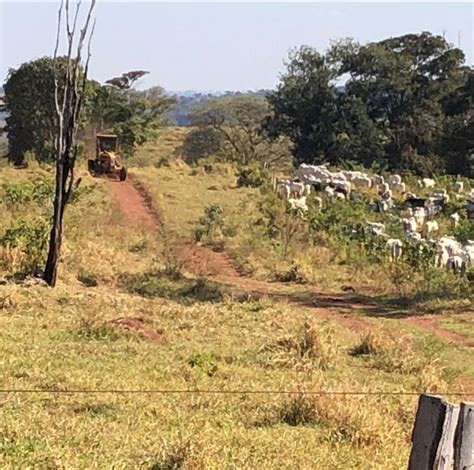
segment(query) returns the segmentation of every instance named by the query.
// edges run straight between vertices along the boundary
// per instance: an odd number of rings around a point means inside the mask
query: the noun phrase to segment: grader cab
[[[98,176],[102,175],[110,177],[115,177],[122,181],[126,180],[127,176],[127,171],[125,166],[121,162],[119,146],[119,140],[117,135],[107,134],[97,134],[96,139],[96,152],[95,159],[88,159],[88,168],[90,173],[94,176]]]

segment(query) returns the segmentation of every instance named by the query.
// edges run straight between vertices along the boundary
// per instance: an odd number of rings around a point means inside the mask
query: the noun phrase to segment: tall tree
[[[472,103],[467,97],[470,88],[462,51],[449,45],[444,38],[424,32],[419,34],[409,34],[362,46],[348,39],[334,43],[324,56],[310,47],[303,47],[293,52],[276,91],[267,97],[274,116],[265,123],[271,135],[287,134],[295,144],[295,159],[297,163],[328,161],[334,163],[350,160],[364,164],[411,170],[423,174],[439,171],[467,172],[470,146],[462,145],[471,129]]]
[[[204,136],[203,131],[207,130],[206,134],[208,143],[216,144],[215,135],[220,136],[219,145],[223,147],[223,152],[231,159],[245,165],[257,161],[265,161],[269,163],[288,157],[288,143],[281,139],[272,143],[262,129],[262,123],[270,114],[269,105],[263,97],[249,94],[241,94],[234,96],[216,97],[195,108],[191,111],[191,123],[198,128],[191,133],[197,136]],[[214,135],[213,139],[208,138]],[[189,139],[191,143],[194,139]]]
[[[96,2],[92,0],[83,26],[76,41],[76,28],[81,5],[78,1],[72,20],[70,18],[70,0],[62,0],[58,12],[58,25],[55,50],[53,59],[54,75],[54,101],[56,110],[55,145],[56,158],[55,195],[53,206],[53,218],[49,242],[48,254],[44,272],[44,279],[49,286],[54,287],[57,280],[57,272],[61,249],[63,230],[63,220],[65,208],[71,197],[74,188],[79,183],[75,179],[74,171],[77,153],[76,139],[82,105],[86,90],[86,85],[89,61],[91,56],[91,40],[94,29],[93,25],[89,35],[87,55],[83,73],[80,73],[83,47],[88,35],[93,10]],[[61,29],[65,12],[64,24],[66,29],[67,45],[66,67],[63,73],[57,66],[58,53],[61,37]],[[63,87],[59,86],[62,81]]]
[[[156,86],[144,91],[135,90],[133,86],[137,80],[149,72],[141,71],[132,71],[115,78],[108,80],[104,86],[95,82],[90,105],[88,109],[90,123],[95,129],[108,130],[120,135],[122,148],[126,155],[131,155],[136,147],[154,138],[158,129],[166,123],[166,112],[174,104],[175,100],[165,94],[163,88]]]
[[[297,163],[307,162],[312,163],[326,160],[326,154],[334,139],[337,116],[336,90],[332,83],[335,78],[334,70],[330,68],[324,56],[308,46],[304,46],[291,52],[286,72],[282,75],[280,83],[275,92],[267,94],[272,113],[267,119],[265,126],[269,134],[274,137],[282,134],[288,136],[294,144],[294,155]]]
[[[10,69],[4,89],[5,93],[5,100],[8,113],[6,120],[6,129],[9,145],[9,160],[15,164],[22,164],[25,152],[34,151],[37,159],[45,161],[54,159],[54,136],[56,113],[54,96],[55,90],[54,72],[55,66],[58,71],[59,78],[58,85],[62,89],[64,84],[61,78],[65,76],[67,61],[66,57],[59,57],[54,60],[50,57],[43,57],[23,64],[16,70]]]

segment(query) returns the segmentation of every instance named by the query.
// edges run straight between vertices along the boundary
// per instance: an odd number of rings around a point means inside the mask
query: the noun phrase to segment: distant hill
[[[171,92],[167,92],[177,100],[176,105],[168,112],[168,116],[175,121],[178,126],[190,126],[190,120],[189,116],[191,109],[206,102],[210,99],[218,97],[234,96],[245,95],[249,94],[259,96],[263,96],[270,90],[262,90],[242,92],[238,91],[210,92],[196,92],[192,90],[186,90],[188,91],[175,93]]]

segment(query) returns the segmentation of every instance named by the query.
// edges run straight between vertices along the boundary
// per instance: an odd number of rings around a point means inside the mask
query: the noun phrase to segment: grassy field
[[[0,237],[20,220],[27,220],[16,247],[2,247],[0,254],[0,305],[2,389],[79,390],[234,390],[234,394],[70,393],[1,393],[0,468],[154,469],[305,468],[401,469],[406,465],[417,396],[276,394],[250,393],[244,391],[395,391],[418,392],[424,390],[443,392],[463,387],[458,378],[461,372],[474,380],[474,370],[469,370],[470,349],[439,338],[400,319],[382,318],[360,310],[355,324],[337,319],[338,315],[319,315],[317,310],[270,295],[238,296],[220,285],[194,277],[190,272],[167,271],[166,242],[192,237],[205,208],[217,203],[223,207],[224,227],[215,237],[238,258],[259,267],[253,274],[264,279],[272,265],[283,266],[280,250],[266,252],[269,260],[248,261],[247,255],[265,254],[266,242],[244,250],[245,231],[251,231],[249,214],[256,212],[260,196],[256,189],[237,188],[234,172],[229,166],[214,163],[211,172],[172,161],[167,165],[131,168],[134,176],[147,188],[164,223],[169,240],[163,240],[163,231],[140,227],[124,220],[110,190],[110,182],[83,175],[83,189],[77,201],[68,208],[59,285],[54,290],[10,277],[28,262],[28,230],[48,215],[48,203],[26,186],[33,181],[51,181],[51,171],[47,167],[19,171],[4,167],[0,174]],[[472,337],[472,314],[444,316],[443,325]],[[336,269],[318,274],[330,288],[347,281],[349,273],[337,274]],[[285,289],[304,297],[307,286],[289,283]],[[327,249],[319,251],[320,256],[332,256]]]

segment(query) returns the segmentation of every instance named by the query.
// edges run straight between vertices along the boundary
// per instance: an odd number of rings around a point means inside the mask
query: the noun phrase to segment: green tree
[[[213,128],[205,126],[207,127],[197,127],[191,130],[186,136],[183,143],[183,155],[185,160],[189,163],[193,163],[202,158],[204,158],[216,153],[220,150],[222,143],[222,137],[220,133]]]
[[[95,130],[109,130],[119,135],[121,140],[122,149],[127,156],[132,155],[136,147],[156,137],[157,130],[167,123],[166,113],[174,103],[174,99],[165,95],[164,91],[161,87],[156,86],[145,91],[138,91],[132,88],[135,82],[147,72],[141,71],[134,71],[126,73],[119,77],[108,80],[104,86],[95,83],[89,110],[89,120]]]
[[[271,163],[287,159],[289,155],[289,144],[283,139],[271,141],[262,129],[262,123],[270,114],[269,105],[263,97],[250,94],[240,94],[232,96],[217,97],[209,100],[202,105],[194,108],[191,112],[191,121],[193,125],[202,130],[207,128],[207,136],[211,135],[209,129],[220,135],[221,151],[227,158],[245,165],[258,161]]]
[[[5,102],[8,113],[5,130],[8,136],[9,146],[9,160],[15,164],[22,164],[26,151],[33,151],[39,160],[52,160],[54,156],[54,135],[57,119],[54,96],[54,60],[49,56],[23,63],[18,69],[10,69],[4,88],[5,96]],[[60,76],[64,77],[68,59],[61,57],[56,60]],[[59,87],[60,95],[64,88],[64,80]]]
[[[311,163],[325,161],[327,151],[333,143],[336,136],[336,124],[338,115],[336,89],[333,82],[336,77],[334,71],[327,62],[325,57],[312,48],[304,46],[291,52],[286,72],[282,75],[280,83],[275,92],[269,93],[267,99],[272,111],[266,120],[265,126],[269,135],[275,137],[283,134],[289,137],[294,144],[294,154],[296,163],[306,162]]]
[[[336,163],[352,160],[367,165],[405,169],[428,174],[438,171],[469,172],[472,141],[467,135],[472,135],[472,85],[469,81],[470,68],[463,67],[464,56],[462,51],[449,45],[444,38],[424,32],[420,34],[409,34],[362,46],[348,39],[333,43],[325,55],[305,46],[291,53],[287,68],[276,91],[267,96],[273,115],[266,123],[267,130],[273,136],[282,134],[290,137],[295,146],[295,161],[309,163],[325,161]]]

